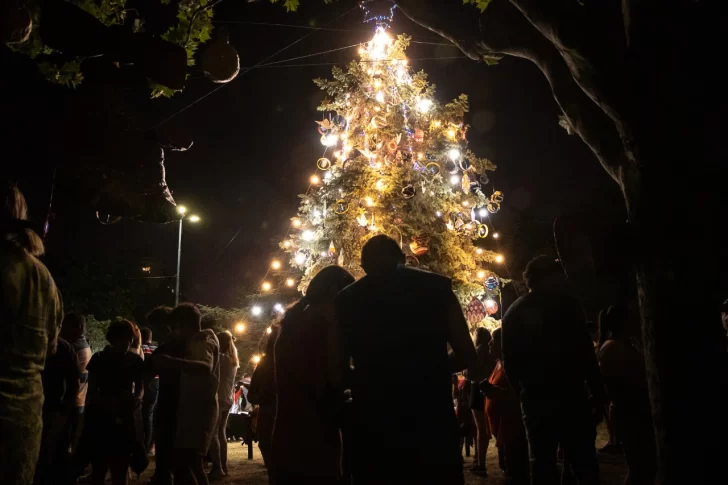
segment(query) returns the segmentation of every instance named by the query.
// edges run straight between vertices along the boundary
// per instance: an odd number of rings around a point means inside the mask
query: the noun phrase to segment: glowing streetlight
[[[277,270],[281,268],[281,262],[278,260],[273,260],[271,263],[271,268],[275,270]]]
[[[178,209],[176,209],[179,214],[183,215],[185,214],[187,210],[185,206],[181,205],[176,208]]]
[[[504,262],[504,256],[500,254],[497,254],[495,258],[495,262],[500,264]]]
[[[187,208],[183,205],[179,205],[176,209],[181,216],[179,220],[178,242],[177,271],[175,278],[175,305],[179,305],[179,294],[180,276],[181,264],[182,234],[183,220],[188,219],[190,222],[195,223],[200,221],[200,217],[196,215],[191,215],[185,218],[185,214],[187,213]]]
[[[261,288],[264,292],[267,292],[271,290],[272,289],[272,285],[270,282],[266,281],[262,283]]]
[[[244,323],[242,322],[238,322],[235,326],[235,332],[239,334],[244,333],[246,328]]]
[[[195,215],[190,215],[192,216],[189,216],[188,220],[193,223],[199,222],[201,220],[199,216]]]
[[[262,309],[260,306],[256,305],[251,308],[251,314],[254,316],[260,316],[262,313]]]

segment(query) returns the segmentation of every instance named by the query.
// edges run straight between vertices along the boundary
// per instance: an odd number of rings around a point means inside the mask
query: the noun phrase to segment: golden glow
[[[499,237],[499,233],[495,232],[497,233],[494,233],[492,237],[495,239],[498,239]]]
[[[254,316],[260,316],[262,313],[263,311],[261,306],[256,305],[251,308],[251,314]]]
[[[183,215],[186,213],[187,209],[185,206],[181,205],[177,207],[177,212],[182,215]]]
[[[495,262],[500,264],[504,262],[504,256],[500,254],[497,254],[495,258]]]
[[[424,154],[420,152],[420,153],[417,154],[417,158],[420,160],[422,160],[424,158]]]
[[[287,240],[283,242],[283,246],[286,248],[290,248],[292,244],[290,240]]]
[[[293,287],[295,284],[295,280],[292,278],[288,278],[286,281],[286,286],[291,287]]]
[[[278,260],[273,260],[271,263],[271,268],[275,270],[277,270],[281,268],[281,262]]]
[[[293,227],[298,228],[302,227],[302,223],[300,219],[298,218],[294,218],[293,217],[292,222]]]
[[[451,138],[454,138],[456,134],[455,130],[451,129],[447,131],[447,135]]]
[[[382,91],[378,91],[375,96],[376,101],[380,103],[384,103],[385,101],[384,93]]]
[[[481,248],[476,248],[476,255],[477,253],[479,255],[483,253],[483,249]]]
[[[257,365],[259,362],[260,364],[261,359],[260,355],[254,355],[251,360],[252,360],[253,363]]]
[[[320,177],[317,175],[315,174],[310,177],[310,183],[313,185],[318,185],[320,182]]]
[[[441,121],[438,120],[434,122],[434,126],[436,127],[440,127],[441,125]]]
[[[308,242],[313,241],[316,237],[314,232],[309,230],[304,230],[306,231],[303,231],[301,236],[303,240]]]
[[[242,322],[238,322],[235,326],[235,332],[237,333],[241,333],[245,332],[246,327],[244,323]]]
[[[372,198],[370,197],[366,197],[365,200],[366,204],[368,207],[372,207],[374,204],[374,202]]]
[[[269,282],[266,281],[262,283],[261,288],[263,291],[267,292],[271,290],[272,288],[272,284]]]
[[[144,266],[141,268],[142,272],[149,273],[151,272],[151,267],[149,266]]]
[[[200,217],[196,215],[190,215],[188,219],[190,222],[195,223],[200,221]]]
[[[464,207],[468,207],[469,206],[469,202],[470,201],[466,200],[462,202],[462,204]]]
[[[269,336],[272,332],[272,328],[271,327],[268,327],[266,328],[266,332]]]
[[[422,113],[424,113],[428,112],[431,108],[433,104],[432,100],[426,98],[422,98],[417,100],[417,110]]]
[[[375,187],[376,189],[380,191],[384,191],[386,188],[386,184],[383,179],[380,179],[376,182]]]
[[[297,253],[294,259],[296,264],[301,265],[302,265],[305,263],[306,259],[306,255],[304,253],[298,252],[300,253]]]
[[[485,278],[486,274],[486,272],[482,270],[481,270],[477,272],[477,278],[482,280],[483,279]]]
[[[452,175],[450,178],[450,183],[453,185],[458,185],[460,181],[460,177],[457,175]]]

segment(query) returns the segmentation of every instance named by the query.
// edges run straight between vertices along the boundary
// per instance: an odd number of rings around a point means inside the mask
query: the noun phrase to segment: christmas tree
[[[327,96],[318,109],[325,113],[317,128],[326,151],[319,160],[308,191],[303,195],[297,217],[293,218],[291,235],[281,243],[281,248],[289,254],[292,270],[301,277],[294,280],[289,273],[285,284],[304,292],[310,279],[325,266],[338,263],[358,277],[364,275],[359,265],[361,248],[371,236],[382,233],[390,236],[400,243],[410,265],[452,277],[454,291],[464,306],[470,324],[492,326],[496,323],[489,315],[497,315],[501,281],[495,270],[503,261],[503,256],[487,248],[486,238],[494,236],[491,219],[499,210],[504,194],[493,189],[487,173],[496,167],[490,160],[478,157],[467,148],[465,114],[468,110],[468,100],[465,94],[442,106],[436,99],[434,87],[423,72],[412,72],[404,55],[410,39],[403,35],[394,40],[381,25],[371,41],[359,48],[360,60],[351,62],[346,68],[333,68],[331,79],[314,80]],[[270,291],[273,284],[264,281],[262,290]]]

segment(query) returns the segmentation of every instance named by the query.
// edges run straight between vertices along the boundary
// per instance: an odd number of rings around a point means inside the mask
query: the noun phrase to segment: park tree
[[[548,2],[525,0],[466,0],[462,3],[440,0],[404,0],[397,2],[398,12],[421,26],[449,40],[473,61],[495,64],[505,56],[531,61],[547,80],[562,114],[559,122],[569,134],[580,137],[623,194],[628,216],[627,255],[636,275],[649,386],[657,441],[661,484],[698,483],[725,483],[725,468],[721,461],[726,445],[722,438],[710,449],[694,446],[726,433],[726,419],[721,403],[725,403],[724,342],[720,326],[718,305],[726,296],[726,249],[728,242],[724,211],[726,207],[726,165],[720,145],[725,126],[725,103],[720,84],[722,34],[726,18],[718,1],[637,1],[607,2],[567,0]],[[687,393],[686,386],[701,391]]]

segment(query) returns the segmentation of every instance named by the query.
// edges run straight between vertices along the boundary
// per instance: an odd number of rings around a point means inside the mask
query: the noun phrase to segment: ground
[[[258,448],[254,445],[254,458],[250,462],[247,458],[247,448],[238,443],[229,442],[229,474],[225,479],[214,483],[222,485],[244,484],[249,485],[267,485],[268,483],[266,471]],[[622,455],[607,455],[599,453],[601,472],[601,485],[622,485],[626,474],[626,466]],[[497,452],[492,441],[488,451],[487,465],[490,475],[485,479],[466,471],[466,485],[499,485],[504,484],[503,475],[498,467]],[[135,477],[130,481],[130,485],[146,483],[153,472],[154,462],[152,462],[148,470],[140,477],[138,482]],[[603,446],[607,440],[606,430],[603,425],[599,429],[597,447]],[[466,458],[466,470],[471,466],[471,458]]]

